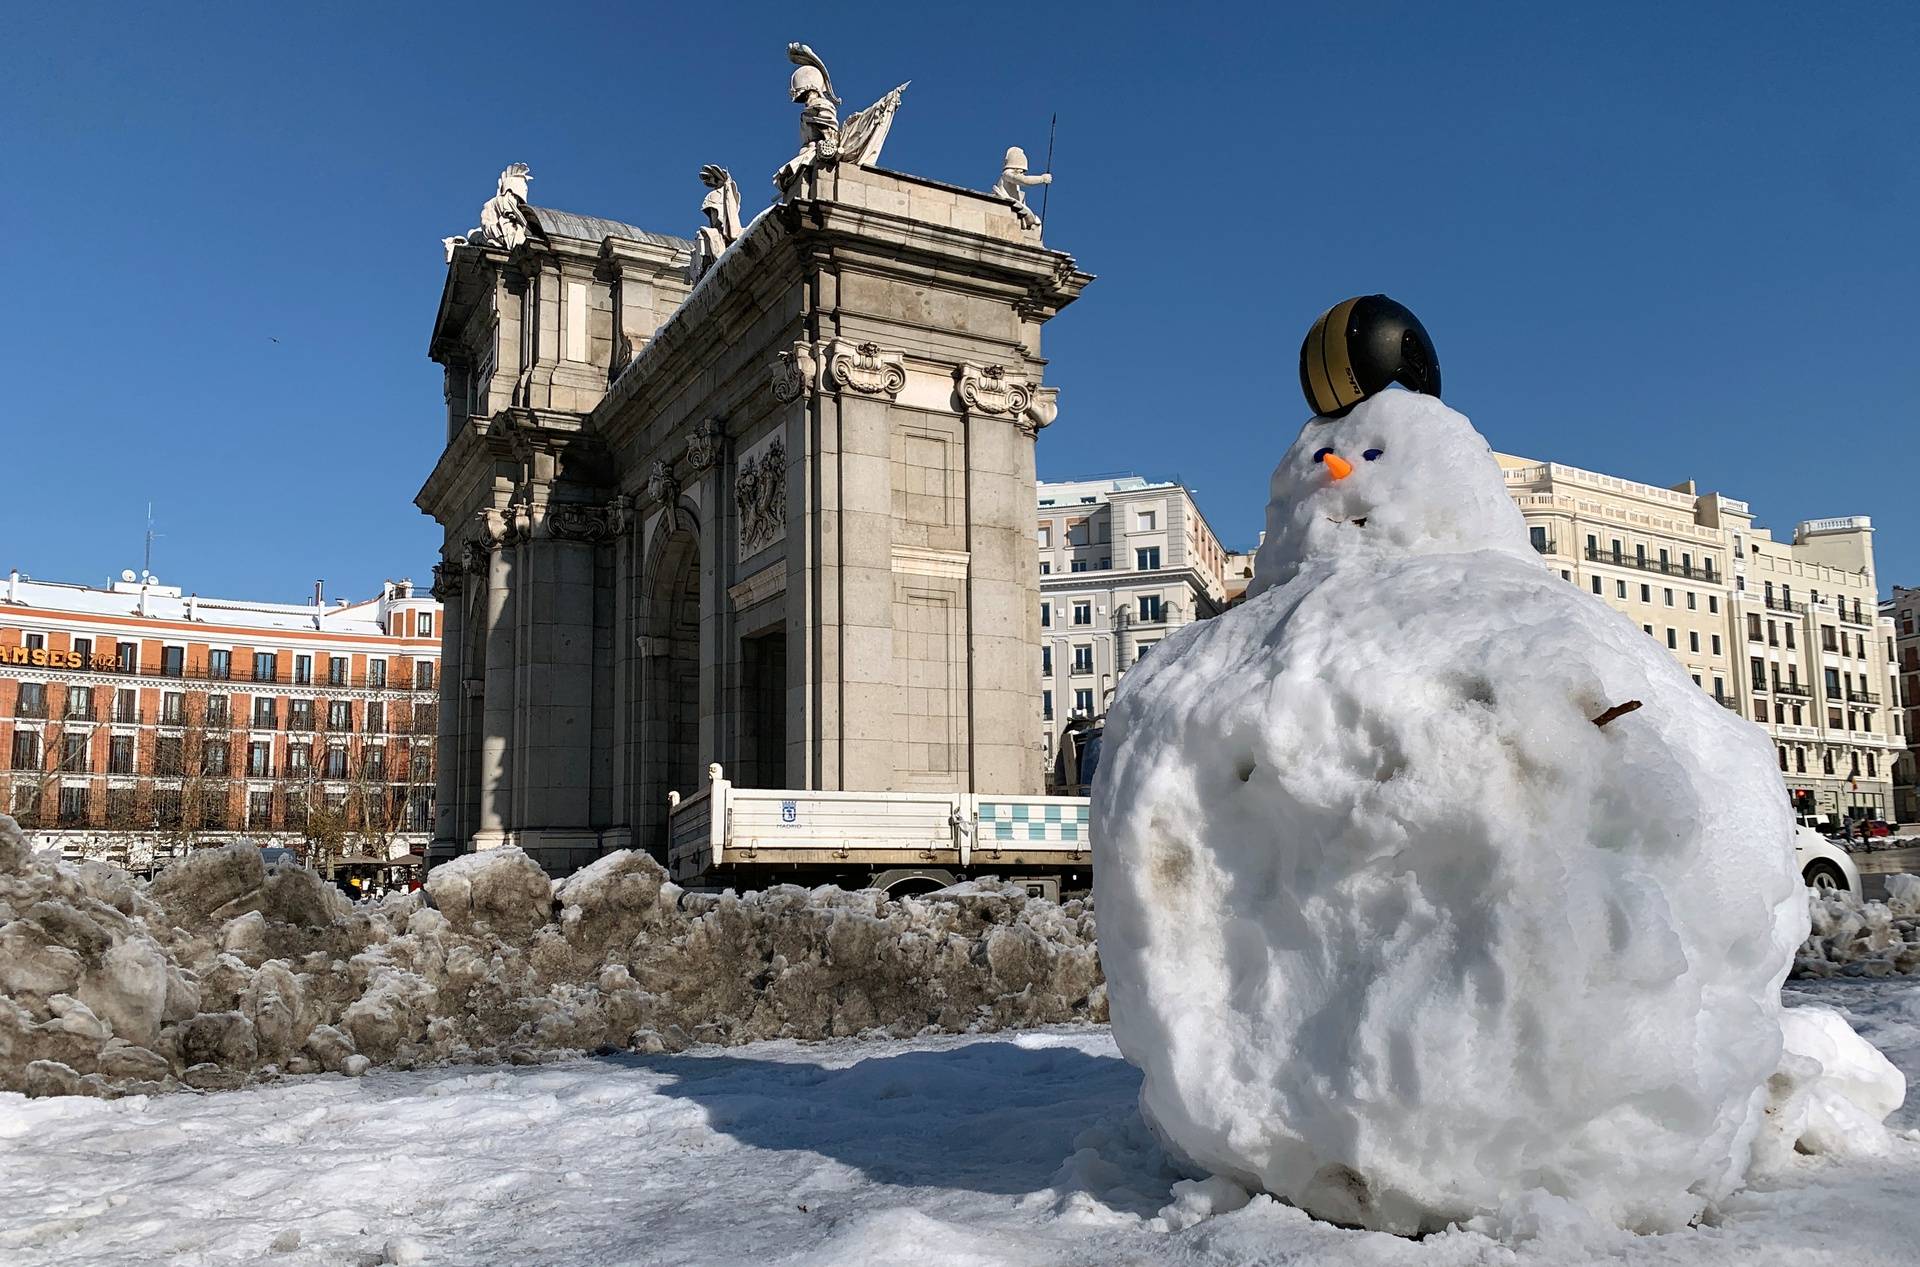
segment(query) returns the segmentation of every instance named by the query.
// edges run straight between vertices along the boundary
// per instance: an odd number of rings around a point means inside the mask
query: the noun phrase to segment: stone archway
[[[647,565],[641,640],[643,671],[639,721],[643,818],[650,828],[642,838],[664,857],[667,795],[672,791],[687,796],[705,787],[708,755],[702,748],[701,706],[703,665],[701,650],[701,566],[698,528],[683,509],[662,528]]]

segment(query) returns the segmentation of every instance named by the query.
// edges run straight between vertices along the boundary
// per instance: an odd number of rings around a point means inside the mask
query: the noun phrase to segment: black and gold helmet
[[[1309,330],[1301,350],[1300,375],[1305,398],[1318,416],[1340,417],[1362,401],[1394,383],[1421,394],[1441,395],[1440,366],[1432,341],[1419,320],[1408,308],[1382,294],[1347,299],[1322,314]]]

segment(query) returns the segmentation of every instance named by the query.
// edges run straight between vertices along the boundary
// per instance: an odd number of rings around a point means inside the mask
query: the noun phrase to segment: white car
[[[1859,871],[1845,850],[1831,842],[1810,826],[1798,825],[1795,829],[1795,843],[1797,862],[1808,887],[1824,892],[1846,892],[1857,900],[1863,898],[1864,892]]]

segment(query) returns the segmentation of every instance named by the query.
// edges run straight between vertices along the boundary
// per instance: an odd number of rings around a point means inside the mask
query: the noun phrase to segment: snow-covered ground
[[[1652,1238],[1584,1227],[1546,1210],[1518,1211],[1502,1226],[1412,1240],[1330,1227],[1266,1198],[1203,1218],[1212,1201],[1190,1185],[1174,1210],[1174,1174],[1145,1130],[1134,1103],[1140,1081],[1102,1028],[811,1044],[780,1042],[648,1056],[624,1055],[530,1067],[450,1068],[299,1079],[237,1091],[107,1099],[0,1095],[0,1264],[464,1264],[795,1264],[954,1267],[963,1264],[1697,1264],[1913,1264],[1920,1252],[1920,1104],[1910,1101],[1889,1122],[1898,1135],[1892,1156],[1868,1162],[1807,1157],[1725,1204],[1716,1225]],[[1896,978],[1794,983],[1787,998],[1837,1006],[1913,1080],[1920,1075],[1920,981]]]

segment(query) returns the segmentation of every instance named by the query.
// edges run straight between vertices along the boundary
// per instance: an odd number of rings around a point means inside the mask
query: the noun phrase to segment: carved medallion
[[[1023,380],[1013,376],[1002,366],[992,365],[984,367],[963,363],[956,371],[958,394],[965,408],[972,412],[1000,415],[1010,414],[1018,416],[1024,413],[1032,399],[1032,388]]]
[[[670,509],[676,504],[679,498],[679,484],[666,460],[656,460],[652,465],[647,482],[647,496],[651,502],[665,506]]]
[[[905,351],[882,348],[874,342],[853,343],[837,340],[829,345],[826,358],[829,378],[833,383],[866,394],[884,394],[890,398],[897,396],[906,384]]]
[[[433,580],[430,592],[436,600],[445,603],[462,593],[464,576],[462,570],[449,560],[432,565]]]
[[[787,457],[782,436],[777,432],[754,446],[741,457],[734,482],[734,498],[739,524],[739,558],[744,559],[784,539],[787,507]]]
[[[610,509],[605,506],[570,503],[548,505],[544,519],[546,535],[559,540],[595,542],[609,538],[613,533],[610,523]]]
[[[717,419],[709,418],[698,424],[688,441],[687,454],[688,465],[696,475],[714,466],[719,462],[724,442],[724,429]]]

